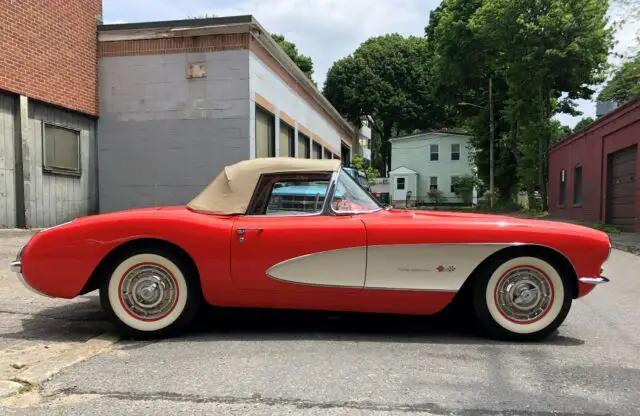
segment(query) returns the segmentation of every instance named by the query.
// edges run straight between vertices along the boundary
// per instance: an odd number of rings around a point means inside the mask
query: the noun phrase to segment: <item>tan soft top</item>
[[[262,174],[277,173],[316,172],[336,172],[340,169],[341,161],[337,159],[303,159],[288,157],[276,157],[274,158],[259,158],[242,161],[232,165],[226,166],[220,174],[197,196],[189,202],[188,207],[197,211],[225,215],[244,214],[253,195],[256,186]]]

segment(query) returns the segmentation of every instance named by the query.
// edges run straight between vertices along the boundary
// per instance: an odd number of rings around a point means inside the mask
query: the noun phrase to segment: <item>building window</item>
[[[325,148],[324,151],[324,159],[332,159],[332,154],[330,150]]]
[[[72,175],[76,176],[81,173],[80,160],[80,131],[45,123],[43,123],[43,134],[44,156],[43,167],[45,171],[53,173]]]
[[[573,205],[581,205],[582,189],[582,165],[575,166],[574,177],[574,192]]]
[[[559,198],[559,205],[561,206],[565,205],[566,193],[566,172],[563,168],[560,173],[560,177]]]
[[[429,189],[432,190],[437,190],[438,188],[438,177],[434,176],[433,175],[430,179]]]
[[[279,155],[283,157],[295,157],[295,132],[293,128],[287,124],[282,121],[280,126],[279,141]]]
[[[405,183],[406,179],[403,177],[398,177],[396,180],[396,189],[399,190],[404,190],[405,188]]]
[[[430,160],[433,161],[438,161],[439,159],[439,145],[435,144],[431,144],[430,147]]]
[[[309,159],[310,157],[310,147],[309,145],[310,141],[309,137],[299,133],[298,138],[298,158],[304,158]]]
[[[451,147],[451,159],[452,161],[456,161],[460,160],[460,144],[452,144]]]
[[[315,142],[313,142],[313,158],[316,159],[322,159],[322,146],[319,144]]]
[[[257,158],[268,157],[275,157],[275,121],[274,116],[268,113],[257,106],[256,105],[255,124],[255,130],[256,142],[255,146],[256,150],[255,154]]]
[[[458,176],[452,176],[451,179],[450,192],[452,193],[456,193],[457,186]]]

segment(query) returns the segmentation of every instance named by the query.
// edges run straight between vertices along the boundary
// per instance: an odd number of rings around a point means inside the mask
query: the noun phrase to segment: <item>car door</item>
[[[336,216],[323,214],[323,203],[328,184],[323,187],[316,182],[297,179],[290,181],[286,177],[274,182],[264,215],[239,216],[234,222],[231,237],[231,273],[234,284],[241,289],[274,292],[316,292],[340,290],[345,293],[357,292],[364,287],[366,268],[366,232],[363,222],[357,217],[349,215]]]

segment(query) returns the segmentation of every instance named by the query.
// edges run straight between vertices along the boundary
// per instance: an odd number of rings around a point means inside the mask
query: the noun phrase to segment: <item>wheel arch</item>
[[[554,266],[560,269],[561,276],[566,276],[571,283],[571,293],[574,300],[578,295],[578,276],[575,268],[570,260],[562,253],[550,247],[536,244],[521,244],[507,247],[500,250],[492,254],[483,260],[472,272],[467,278],[456,295],[456,298],[460,297],[464,297],[470,293],[474,282],[477,277],[487,265],[497,260],[506,260],[515,257],[526,255],[532,255],[540,257],[549,262]]]
[[[176,254],[187,265],[200,284],[200,274],[196,263],[186,250],[176,244],[160,238],[140,238],[127,241],[119,245],[106,254],[95,268],[81,291],[80,295],[90,292],[99,288],[101,282],[106,276],[107,269],[112,266],[117,259],[125,253],[142,248],[152,248],[166,250]]]

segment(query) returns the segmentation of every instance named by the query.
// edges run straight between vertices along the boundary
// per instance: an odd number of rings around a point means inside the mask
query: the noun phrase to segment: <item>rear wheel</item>
[[[521,256],[501,261],[497,261],[487,267],[475,282],[474,299],[474,307],[480,322],[490,335],[499,339],[530,341],[543,339],[557,329],[567,317],[572,301],[570,287],[566,280],[552,263],[540,257],[528,256]]]
[[[120,257],[110,269],[100,289],[101,303],[109,318],[120,331],[135,338],[145,338],[173,336],[180,332],[191,321],[197,310],[200,303],[200,293],[197,276],[179,257],[168,251],[156,249],[139,249]]]

